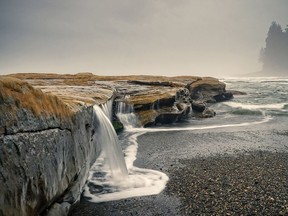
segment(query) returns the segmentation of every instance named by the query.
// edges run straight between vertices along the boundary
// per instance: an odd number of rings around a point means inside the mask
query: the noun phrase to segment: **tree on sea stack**
[[[284,31],[281,26],[277,22],[272,22],[271,26],[270,26],[266,40],[266,47],[261,49],[260,55],[260,59],[263,63],[263,71],[265,72],[282,73],[286,73],[287,75],[288,67],[288,27],[286,27]]]

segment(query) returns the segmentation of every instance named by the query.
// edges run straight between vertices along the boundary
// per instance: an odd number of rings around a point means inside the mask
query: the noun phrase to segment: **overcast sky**
[[[288,24],[288,0],[282,0],[81,0],[0,0],[0,74],[18,72],[47,72],[72,73],[88,71],[103,75],[140,74],[169,75],[210,75],[214,76],[233,75],[258,71],[262,68],[258,60],[260,48],[264,46],[268,29],[272,21],[276,21],[284,27]]]

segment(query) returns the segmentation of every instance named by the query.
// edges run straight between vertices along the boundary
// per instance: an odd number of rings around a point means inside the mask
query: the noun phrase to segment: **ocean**
[[[220,104],[219,103],[221,113],[227,114],[227,112],[233,115],[258,115],[281,116],[288,116],[288,78],[260,78],[234,79],[226,79],[222,80],[226,83],[228,89],[233,89],[247,93],[247,95],[241,96],[236,96],[232,101]],[[228,105],[227,109],[224,107]]]

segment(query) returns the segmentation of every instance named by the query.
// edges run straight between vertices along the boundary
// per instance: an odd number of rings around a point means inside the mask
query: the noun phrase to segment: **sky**
[[[262,66],[259,60],[260,49],[265,46],[265,40],[271,21],[277,21],[284,29],[288,22],[288,0],[81,0],[0,0],[0,74],[27,72],[42,72],[67,73],[90,72],[101,75],[119,75],[140,74],[173,76],[182,75],[217,76],[236,76],[240,74],[260,71]]]

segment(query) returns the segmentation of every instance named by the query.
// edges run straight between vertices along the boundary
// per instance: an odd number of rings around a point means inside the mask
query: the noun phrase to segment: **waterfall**
[[[111,122],[112,118],[112,114],[113,104],[113,100],[109,99],[111,100],[106,101],[108,102],[100,105],[100,106],[105,115],[106,115]]]
[[[106,164],[108,164],[111,174],[114,179],[125,178],[128,174],[127,168],[125,162],[122,151],[117,135],[109,119],[108,118],[99,106],[96,105],[93,107],[98,125],[97,126],[97,140],[99,141],[101,148],[101,155],[104,159]]]
[[[134,110],[133,105],[123,102],[118,102],[117,105],[117,114],[116,114],[118,118],[123,125],[125,129],[131,129],[137,126],[137,118],[135,114],[134,115]]]
[[[127,130],[122,134],[122,146],[126,146],[124,151],[125,153],[125,160],[124,160],[118,138],[112,125],[108,118],[99,106],[94,106],[96,125],[97,130],[95,136],[102,150],[100,155],[89,171],[89,175],[84,190],[84,196],[91,202],[104,202],[132,197],[152,195],[160,193],[164,189],[166,184],[169,179],[167,175],[161,172],[154,170],[139,168],[134,166],[134,162],[136,158],[138,146],[137,137],[145,133],[133,132],[133,125],[136,125],[136,117],[133,111],[133,106],[120,102],[117,104],[118,110],[118,117],[125,127],[131,128],[131,131]],[[108,106],[103,105],[102,107],[104,111]],[[127,167],[128,167],[129,173],[128,175]]]

